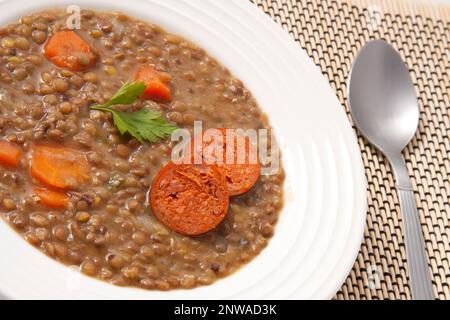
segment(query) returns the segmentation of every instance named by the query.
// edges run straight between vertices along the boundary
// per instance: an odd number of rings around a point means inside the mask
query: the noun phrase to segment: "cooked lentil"
[[[40,184],[29,175],[29,159],[23,157],[17,169],[0,166],[0,200],[1,216],[29,242],[48,255],[68,265],[77,265],[83,273],[123,286],[133,286],[157,290],[194,287],[208,284],[235,271],[254,257],[264,248],[272,235],[283,201],[283,171],[271,176],[261,176],[251,190],[240,196],[230,198],[230,206],[225,219],[216,229],[198,237],[188,237],[168,229],[153,216],[148,201],[149,188],[159,169],[170,160],[170,142],[162,141],[152,144],[141,144],[127,136],[121,136],[111,121],[111,115],[98,111],[90,111],[88,106],[106,102],[124,82],[132,78],[139,63],[152,64],[162,71],[160,77],[170,83],[172,102],[151,104],[168,120],[192,131],[193,120],[202,120],[204,128],[270,128],[267,119],[241,81],[234,78],[228,70],[195,45],[180,37],[167,33],[157,26],[132,19],[120,13],[104,13],[82,10],[82,29],[76,32],[92,46],[99,58],[94,66],[82,71],[72,71],[59,68],[43,57],[41,53],[49,35],[65,27],[66,13],[60,9],[24,16],[17,22],[0,30],[0,133],[3,139],[20,146],[25,155],[37,144],[56,144],[84,152],[91,167],[89,183],[71,190],[69,205],[64,210],[49,210],[30,195],[31,186]],[[137,110],[146,102],[141,100],[132,105],[119,107],[124,111]]]

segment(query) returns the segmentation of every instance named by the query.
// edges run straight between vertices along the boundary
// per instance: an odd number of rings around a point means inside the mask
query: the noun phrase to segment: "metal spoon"
[[[434,299],[433,290],[419,217],[410,179],[405,162],[402,155],[402,151],[412,138],[417,130],[419,115],[419,109],[416,94],[408,70],[400,56],[392,46],[382,40],[374,40],[367,43],[358,54],[352,68],[349,81],[349,100],[351,113],[356,125],[369,142],[379,149],[388,159],[394,171],[403,219],[404,238],[408,263],[409,279],[412,298],[422,300]]]

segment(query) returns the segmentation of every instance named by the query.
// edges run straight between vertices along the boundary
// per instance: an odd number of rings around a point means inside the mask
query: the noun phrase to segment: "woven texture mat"
[[[408,65],[418,96],[421,114],[418,132],[404,153],[414,188],[428,254],[436,299],[450,299],[450,207],[449,203],[450,191],[450,120],[450,63],[450,6],[431,6],[430,1],[421,3],[404,0],[389,1],[377,0],[366,1],[362,0],[252,0],[255,4],[268,14],[295,38],[319,67],[330,83],[352,123],[346,98],[346,82],[353,59],[360,48],[370,39],[384,39],[396,47]],[[368,214],[363,243],[353,269],[335,299],[410,299],[405,251],[402,233],[402,224],[398,197],[395,188],[393,174],[387,161],[358,134],[358,138],[368,181]]]

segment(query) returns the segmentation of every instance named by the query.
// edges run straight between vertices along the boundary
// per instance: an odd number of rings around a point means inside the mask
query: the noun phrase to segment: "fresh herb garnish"
[[[107,107],[112,105],[123,104],[131,104],[135,102],[143,93],[146,87],[144,83],[140,81],[138,82],[127,82],[124,84],[122,86],[109,101],[100,106]]]
[[[132,104],[141,96],[145,89],[145,84],[142,82],[127,83],[124,84],[110,100],[104,104],[100,105],[91,106],[91,109],[109,112],[112,114],[114,122],[121,134],[129,133],[131,135],[142,143],[146,140],[153,143],[160,139],[164,139],[171,135],[177,128],[176,126],[165,121],[159,112],[145,108],[132,112],[126,112],[115,110],[109,106],[120,104]]]
[[[160,139],[164,139],[171,135],[177,128],[177,127],[165,121],[158,112],[145,108],[139,110],[134,112],[126,112],[118,111],[109,107],[97,106],[92,107],[92,109],[111,112],[113,116],[113,120],[118,129],[121,134],[129,133],[130,134],[142,143],[146,140],[153,143]]]

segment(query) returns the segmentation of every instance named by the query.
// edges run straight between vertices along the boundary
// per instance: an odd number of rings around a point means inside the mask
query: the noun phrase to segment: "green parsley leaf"
[[[126,82],[115,94],[109,101],[102,105],[106,107],[109,106],[119,104],[131,104],[135,102],[143,93],[146,87],[143,82],[139,81],[140,82]]]
[[[125,83],[109,101],[101,105],[90,106],[91,109],[109,112],[113,115],[113,120],[119,131],[122,134],[128,133],[142,143],[146,140],[152,143],[156,142],[159,139],[164,139],[170,136],[174,131],[178,129],[175,125],[169,123],[164,120],[159,112],[145,108],[132,112],[125,112],[116,110],[109,107],[118,104],[132,104],[140,97],[145,89],[145,84],[142,82],[135,82],[131,83]]]

